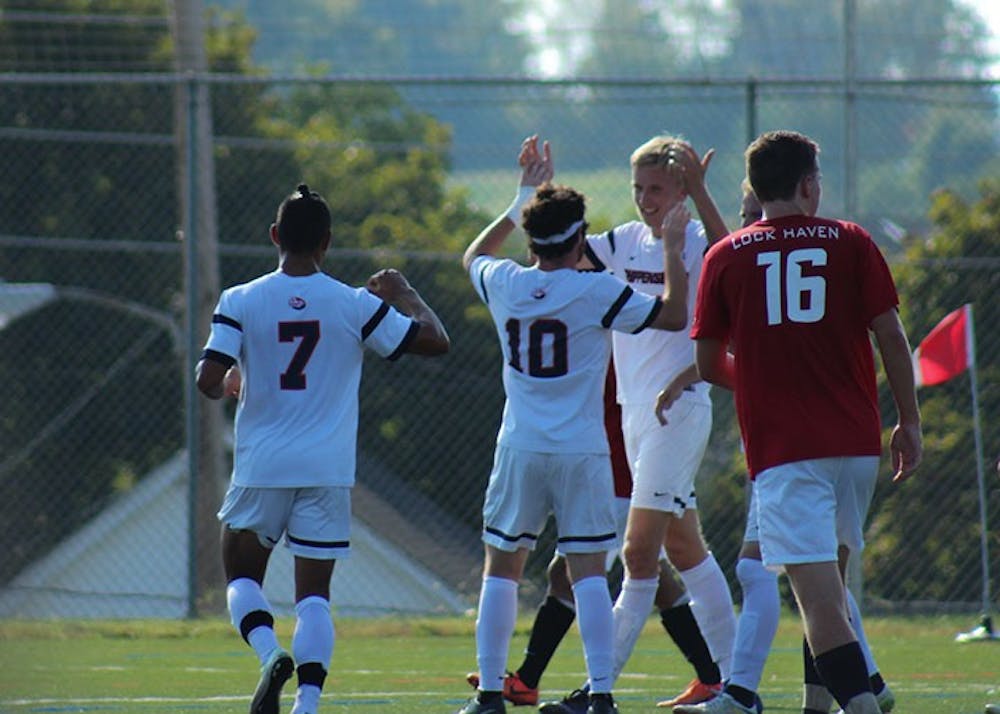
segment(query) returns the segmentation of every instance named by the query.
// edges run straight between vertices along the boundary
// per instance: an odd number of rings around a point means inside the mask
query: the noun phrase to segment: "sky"
[[[992,41],[990,44],[990,51],[995,60],[993,64],[992,76],[996,78],[1000,78],[1000,1],[996,0],[965,0],[968,4],[975,8],[987,23],[991,30],[992,34]]]

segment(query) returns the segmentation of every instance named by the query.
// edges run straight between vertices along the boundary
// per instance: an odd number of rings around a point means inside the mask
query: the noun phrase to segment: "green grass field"
[[[222,618],[179,622],[0,622],[0,712],[15,714],[31,712],[137,712],[195,712],[213,714],[246,712],[257,675],[254,656]],[[402,714],[454,712],[470,693],[463,674],[476,667],[472,619],[338,620],[337,645],[321,711]],[[976,624],[972,617],[914,618],[870,618],[865,625],[881,668],[896,693],[898,714],[981,714],[986,701],[1000,701],[1000,642],[956,645],[953,634]],[[652,618],[615,693],[622,713],[656,712],[655,702],[680,690],[691,677],[691,670]],[[760,692],[768,712],[799,712],[801,675],[799,622],[791,615],[785,615],[764,675]],[[556,698],[581,683],[583,664],[579,636],[572,630],[542,681],[543,697]],[[521,620],[511,648],[512,667],[518,663],[530,622]],[[288,643],[293,623],[282,620],[277,625],[283,642]],[[290,710],[294,686],[287,686],[282,711]],[[507,709],[528,714],[533,708]]]

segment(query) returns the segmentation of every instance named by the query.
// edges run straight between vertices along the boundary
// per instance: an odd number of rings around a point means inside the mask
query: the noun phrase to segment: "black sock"
[[[825,687],[825,683],[816,668],[814,659],[810,648],[806,639],[803,638],[802,648],[803,658],[803,682],[808,685],[811,684]]]
[[[541,677],[559,644],[566,634],[575,619],[575,611],[553,596],[548,596],[537,612],[530,635],[523,662],[516,670],[522,682],[529,688],[537,688]]]
[[[666,631],[685,657],[694,667],[699,680],[705,684],[718,684],[721,680],[721,674],[717,665],[713,660],[706,642],[703,637],[689,604],[684,604],[660,611],[661,622]]]
[[[725,692],[735,699],[740,704],[747,708],[753,709],[755,704],[756,693],[741,686],[729,684],[725,688]]]
[[[502,701],[502,692],[498,691],[486,691],[480,690],[477,694],[477,701],[483,704],[490,704]]]
[[[804,636],[802,643],[804,695],[802,714],[829,714],[832,698],[815,666],[814,657]]]
[[[846,708],[849,701],[859,694],[871,691],[863,653],[859,643],[854,641],[825,652],[814,658],[817,670],[831,693],[842,708]]]

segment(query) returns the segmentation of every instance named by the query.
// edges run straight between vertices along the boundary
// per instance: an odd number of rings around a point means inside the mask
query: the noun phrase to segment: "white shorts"
[[[663,511],[681,516],[685,510],[697,508],[694,490],[694,481],[702,460],[710,435],[712,423],[712,405],[682,399],[673,404],[667,415],[668,424],[662,426],[656,417],[654,404],[623,405],[622,416],[626,451],[633,476],[632,507]]]
[[[351,487],[268,488],[242,487],[230,484],[218,514],[218,519],[231,529],[254,531],[263,547],[272,549],[284,535],[285,544],[295,556],[321,560],[345,559],[350,553]]]
[[[864,546],[863,529],[876,482],[879,456],[856,456],[807,460],[783,464],[760,472],[756,477],[754,489],[760,545],[764,564],[771,569],[781,570],[783,565],[836,561],[838,545],[845,545],[853,552],[860,553]]]
[[[483,508],[483,542],[499,549],[510,552],[523,548],[533,550],[550,513],[555,516],[557,531],[557,548],[562,554],[603,552],[614,548],[616,539],[613,482],[608,454],[546,453],[519,450],[497,446]]]
[[[748,497],[746,524],[743,542],[759,542],[759,529],[757,519],[757,500],[755,496],[754,481],[748,481],[747,491]]]
[[[615,529],[615,542],[609,546],[606,558],[605,570],[610,571],[614,565],[615,561],[619,559],[624,542],[624,537],[630,505],[630,499],[625,497],[620,497],[616,496],[614,499]],[[557,545],[554,553],[559,556],[565,556],[565,552]]]

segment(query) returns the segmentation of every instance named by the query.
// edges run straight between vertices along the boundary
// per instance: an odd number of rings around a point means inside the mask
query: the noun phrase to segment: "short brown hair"
[[[804,134],[792,131],[782,130],[764,133],[751,143],[745,152],[746,174],[759,202],[793,199],[799,180],[818,171],[819,145]]]

